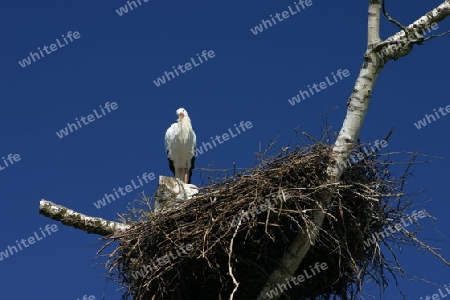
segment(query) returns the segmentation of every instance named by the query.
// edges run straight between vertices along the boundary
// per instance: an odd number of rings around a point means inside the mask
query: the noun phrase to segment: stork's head
[[[178,110],[177,108],[176,114],[178,115],[179,119],[180,120],[181,120],[185,117],[188,117],[188,115],[187,111],[183,108],[179,108]]]

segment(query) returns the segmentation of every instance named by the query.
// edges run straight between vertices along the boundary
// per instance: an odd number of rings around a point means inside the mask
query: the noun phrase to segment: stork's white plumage
[[[175,177],[186,183],[190,183],[191,181],[192,169],[194,168],[195,160],[196,135],[192,128],[191,121],[186,110],[184,108],[180,108],[175,112],[178,116],[177,123],[173,123],[167,130],[165,136],[165,141],[166,151],[169,162],[169,166]]]

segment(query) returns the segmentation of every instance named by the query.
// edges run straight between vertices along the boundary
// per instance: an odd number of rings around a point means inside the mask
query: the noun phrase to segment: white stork
[[[191,181],[192,169],[194,168],[195,160],[196,135],[192,128],[191,121],[186,110],[184,108],[180,108],[175,112],[178,116],[178,122],[171,125],[167,130],[165,136],[165,141],[166,151],[169,162],[169,166],[175,177],[186,183],[190,183]]]

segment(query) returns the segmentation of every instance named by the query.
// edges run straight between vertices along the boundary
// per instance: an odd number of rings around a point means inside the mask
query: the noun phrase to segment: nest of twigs
[[[390,162],[380,160],[380,153],[373,153],[357,163],[349,163],[338,184],[326,185],[327,169],[332,147],[319,143],[312,146],[281,151],[274,156],[264,158],[259,166],[203,188],[200,193],[177,209],[158,213],[146,212],[146,220],[134,223],[129,230],[108,237],[109,243],[118,242],[118,246],[109,257],[108,265],[115,280],[124,285],[123,298],[139,300],[160,299],[229,299],[238,282],[233,300],[256,299],[272,271],[276,268],[293,238],[299,232],[311,233],[314,228],[312,216],[318,209],[322,209],[321,197],[323,193],[333,191],[331,205],[325,210],[326,216],[318,238],[301,263],[293,276],[305,275],[304,281],[296,285],[291,281],[279,299],[354,299],[360,293],[363,280],[368,278],[382,286],[386,285],[386,271],[399,270],[398,265],[390,267],[380,249],[381,239],[368,244],[374,234],[404,218],[403,183],[405,175],[393,181],[388,170]],[[404,242],[413,241],[414,237],[401,236]],[[318,271],[316,262],[328,268]],[[271,299],[268,295],[261,299]],[[388,238],[392,239],[401,232]]]

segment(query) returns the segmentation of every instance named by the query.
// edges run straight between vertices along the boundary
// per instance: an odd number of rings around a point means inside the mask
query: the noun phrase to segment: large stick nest
[[[314,146],[303,148],[299,147],[289,152],[284,150],[274,156],[264,158],[258,167],[238,174],[222,182],[202,188],[200,194],[185,202],[180,208],[155,214],[147,211],[145,221],[134,223],[129,230],[109,236],[108,245],[116,241],[119,245],[109,256],[108,266],[115,280],[124,285],[123,298],[139,300],[158,299],[228,299],[235,287],[232,275],[239,284],[233,298],[238,300],[255,299],[297,232],[310,233],[315,226],[311,217],[314,211],[322,208],[320,199],[324,192],[330,192],[330,186],[326,184],[326,170],[331,156],[331,147],[317,142]],[[327,269],[286,290],[280,299],[331,299],[337,296],[343,299],[354,299],[361,290],[363,279],[368,277],[382,286],[386,285],[385,271],[398,270],[398,265],[390,267],[380,249],[379,240],[366,247],[364,243],[387,226],[397,223],[405,214],[400,202],[403,196],[404,176],[393,181],[388,170],[389,162],[379,160],[379,154],[372,154],[356,164],[348,164],[339,183],[332,187],[333,196],[331,206],[325,211],[326,217],[318,238],[293,276],[304,274],[304,270],[311,274],[310,268],[317,263],[326,263]],[[413,241],[414,237],[405,237],[403,241]]]

